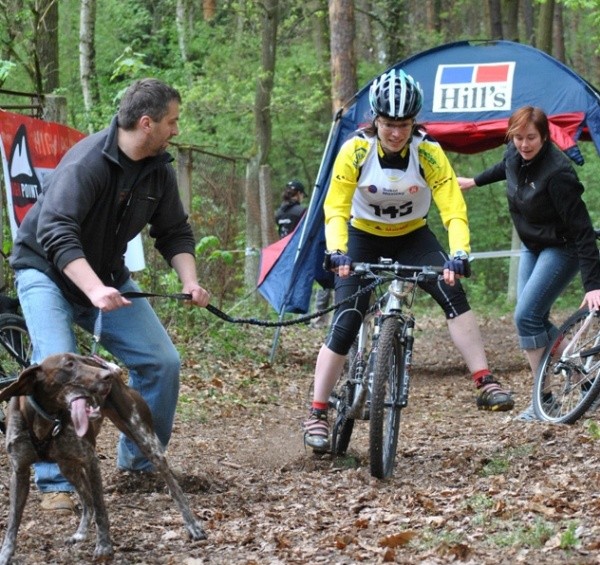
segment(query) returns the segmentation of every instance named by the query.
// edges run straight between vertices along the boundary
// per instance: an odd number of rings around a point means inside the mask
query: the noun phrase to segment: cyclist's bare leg
[[[327,404],[330,395],[343,369],[346,358],[346,356],[338,354],[329,349],[326,345],[322,345],[316,361],[314,387],[313,401],[320,403]]]
[[[467,365],[469,370],[472,374],[488,368],[488,364],[482,339],[477,321],[472,309],[454,318],[447,321],[449,332],[452,340],[464,359]]]
[[[308,418],[303,424],[305,444],[310,447],[316,452],[323,452],[328,450],[330,446],[329,435],[329,426],[327,418],[327,412],[329,397],[344,367],[346,356],[335,353],[323,344],[317,358],[314,382],[313,404]]]
[[[491,373],[489,369],[482,338],[476,318],[473,312],[470,310],[454,318],[447,320],[450,335],[452,340],[464,359],[472,375],[479,390],[477,401],[477,408],[494,411],[504,411],[512,409],[514,405],[511,393],[503,389],[500,383]]]

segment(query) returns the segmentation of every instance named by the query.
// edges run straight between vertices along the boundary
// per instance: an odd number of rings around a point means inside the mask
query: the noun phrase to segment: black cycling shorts
[[[366,233],[353,227],[349,227],[349,237],[348,254],[354,262],[378,263],[382,257],[405,264],[443,266],[448,257],[429,227],[425,226],[406,235],[394,237],[382,237]],[[341,355],[347,354],[358,333],[364,315],[369,305],[370,293],[365,293],[348,303],[340,305],[336,310],[326,344],[329,349]],[[449,286],[443,281],[419,283],[420,287],[433,297],[443,310],[447,319],[452,319],[470,310],[470,306],[463,288],[458,280],[454,286]],[[357,292],[361,288],[367,286],[371,281],[355,275],[345,278],[335,277],[335,302],[338,303]]]

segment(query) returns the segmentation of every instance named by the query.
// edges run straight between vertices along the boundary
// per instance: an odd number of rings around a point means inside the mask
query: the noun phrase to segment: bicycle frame
[[[411,314],[407,314],[404,309],[412,306],[417,287],[415,283],[401,279],[393,278],[389,283],[387,291],[372,304],[365,315],[357,337],[357,355],[355,372],[352,379],[356,387],[356,391],[353,402],[347,414],[347,418],[358,419],[368,419],[369,407],[368,405],[373,375],[373,371],[380,325],[381,321],[387,317],[392,316],[399,318],[403,327],[406,329],[405,338],[411,341],[407,351],[406,368],[409,369],[412,353],[412,331],[414,327],[414,319]],[[401,395],[401,406],[406,407],[408,400],[408,379],[406,379]]]
[[[332,453],[339,455],[346,452],[356,420],[369,420],[369,455],[371,474],[378,478],[388,478],[393,472],[399,434],[401,410],[408,404],[411,362],[414,339],[413,334],[415,319],[411,311],[419,281],[438,281],[443,271],[442,267],[401,265],[388,259],[381,259],[379,264],[353,263],[353,273],[376,279],[368,288],[375,288],[374,299],[366,312],[354,343],[351,347],[347,366],[329,398],[329,404],[336,412],[332,436]]]
[[[600,360],[593,362],[594,356],[600,352],[600,334],[595,334],[594,338],[584,344],[578,343],[581,337],[588,329],[594,318],[598,316],[598,311],[590,311],[581,327],[567,345],[561,355],[560,360],[557,364],[557,370],[563,368],[576,369],[576,373],[585,378],[575,383],[570,382],[571,387],[579,385],[587,376],[600,368]]]

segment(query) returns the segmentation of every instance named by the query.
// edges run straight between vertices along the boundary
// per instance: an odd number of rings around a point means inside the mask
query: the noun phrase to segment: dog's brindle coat
[[[123,383],[119,367],[95,357],[85,357],[73,354],[59,354],[47,358],[39,365],[34,365],[23,371],[16,382],[0,392],[0,401],[10,399],[7,414],[6,445],[12,468],[10,483],[10,509],[5,537],[0,553],[0,565],[8,564],[15,550],[16,538],[29,490],[30,464],[42,460],[55,461],[63,474],[75,488],[80,498],[82,509],[81,519],[77,530],[66,542],[75,543],[85,539],[91,517],[95,518],[97,534],[94,559],[106,560],[111,558],[114,552],[109,532],[109,523],[103,495],[101,476],[95,450],[96,437],[104,417],[108,418],[136,444],[164,479],[174,500],[182,514],[186,529],[193,540],[206,539],[201,523],[193,514],[186,498],[169,467],[161,445],[153,429],[150,410],[140,394]]]

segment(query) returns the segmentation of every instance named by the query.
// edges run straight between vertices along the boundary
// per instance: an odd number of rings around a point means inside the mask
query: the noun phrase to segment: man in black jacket
[[[283,193],[282,202],[275,215],[279,235],[280,239],[286,236],[293,232],[307,209],[301,204],[303,199],[306,194],[303,184],[297,180],[290,180],[287,184]]]
[[[33,345],[32,362],[41,362],[47,355],[76,350],[73,323],[93,332],[97,316],[102,313],[101,344],[129,369],[129,385],[140,392],[150,407],[158,437],[165,447],[170,439],[178,394],[180,362],[178,353],[147,299],[128,300],[122,293],[139,290],[124,263],[124,254],[128,243],[147,225],[156,247],[170,266],[174,268],[182,284],[182,292],[190,294],[192,303],[203,308],[209,303],[209,293],[198,284],[194,258],[195,241],[179,195],[171,156],[165,152],[170,139],[177,134],[181,97],[177,90],[155,79],[142,79],[132,84],[124,94],[117,114],[108,128],[85,138],[70,149],[53,172],[45,177],[42,194],[25,217],[18,231],[11,257],[19,297]],[[68,493],[74,490],[53,462],[35,464],[35,481],[42,494],[42,509],[70,513],[75,508]],[[118,443],[117,466],[124,471],[152,471],[151,465],[132,442],[122,436]]]

